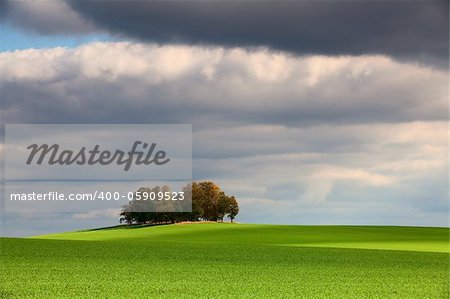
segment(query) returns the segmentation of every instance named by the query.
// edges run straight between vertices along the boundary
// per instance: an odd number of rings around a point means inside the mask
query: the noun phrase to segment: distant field
[[[324,226],[294,226],[209,223],[159,226],[139,228],[116,228],[49,235],[26,239],[1,238],[1,272],[0,297],[53,297],[150,298],[155,297],[178,298],[359,298],[448,298],[449,280],[449,228]]]

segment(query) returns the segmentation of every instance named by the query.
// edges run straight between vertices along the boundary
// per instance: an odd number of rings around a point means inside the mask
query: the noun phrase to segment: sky
[[[193,180],[214,180],[226,192],[236,196],[241,206],[237,221],[252,223],[448,226],[448,112],[449,12],[448,1],[188,1],[21,1],[1,0],[0,70],[1,76],[1,124],[8,124],[193,124]],[[5,209],[2,214],[2,235],[22,236],[119,224],[116,210],[94,210],[84,213],[13,213]]]

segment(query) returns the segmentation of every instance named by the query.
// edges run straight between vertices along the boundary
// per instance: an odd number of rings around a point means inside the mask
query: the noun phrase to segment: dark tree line
[[[122,207],[120,222],[124,222],[130,224],[142,224],[147,223],[151,224],[164,223],[174,223],[186,221],[223,221],[226,216],[233,222],[236,216],[239,212],[238,202],[234,196],[229,196],[222,191],[219,186],[209,181],[202,182],[194,182],[182,188],[187,197],[191,196],[192,200],[192,212],[172,212],[180,210],[180,206],[188,202],[176,201],[151,201],[152,207],[150,208],[141,206],[149,203],[149,201],[138,200],[145,194],[164,192],[171,192],[168,186],[149,188],[141,188],[135,192],[133,200],[127,205]],[[149,212],[141,212],[145,210]]]

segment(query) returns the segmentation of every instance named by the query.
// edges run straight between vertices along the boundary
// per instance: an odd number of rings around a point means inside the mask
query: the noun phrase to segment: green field
[[[347,298],[448,298],[449,280],[449,228],[327,226],[297,226],[205,223],[144,227],[116,228],[49,235],[25,239],[1,238],[1,274],[0,297],[50,297],[151,298],[155,297],[178,298]]]

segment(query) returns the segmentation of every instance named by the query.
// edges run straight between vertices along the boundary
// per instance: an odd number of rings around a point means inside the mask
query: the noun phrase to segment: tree
[[[217,221],[218,219],[218,205],[221,191],[219,186],[218,186],[212,182],[201,182],[200,184],[204,190],[204,194],[206,195],[206,200],[204,203],[204,215],[207,220],[212,221]]]
[[[229,198],[222,190],[219,195],[219,198],[217,212],[218,216],[217,220],[223,221],[224,216],[228,213],[227,212],[230,200],[230,196]]]
[[[194,182],[183,187],[186,198],[192,198],[192,206],[192,212],[173,212],[177,210],[182,210],[183,205],[190,204],[191,202],[187,201],[174,202],[176,201],[141,200],[151,193],[166,192],[170,192],[169,186],[156,186],[152,188],[146,187],[139,188],[134,194],[133,199],[129,204],[122,207],[120,222],[126,222],[127,224],[160,223],[174,223],[184,221],[199,221],[203,220],[214,221],[222,221],[226,215],[233,222],[239,211],[238,203],[234,196],[228,196],[222,191],[218,185],[210,181]]]
[[[134,220],[133,213],[127,210],[126,206],[122,206],[122,210],[120,214],[119,215],[121,216],[119,220],[120,223],[126,222],[128,225],[132,224]]]
[[[232,224],[236,216],[239,212],[239,208],[238,203],[234,196],[231,196],[230,198],[230,202],[228,208],[228,217],[229,217]]]

